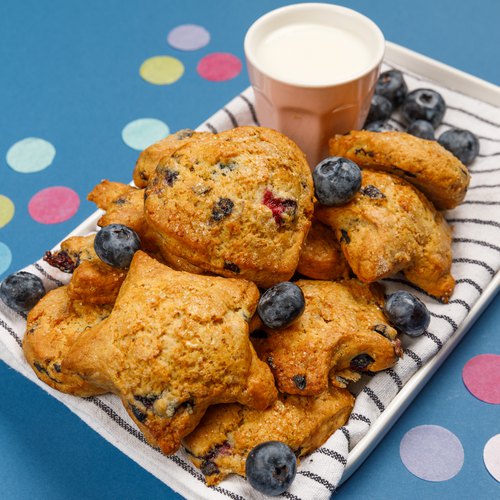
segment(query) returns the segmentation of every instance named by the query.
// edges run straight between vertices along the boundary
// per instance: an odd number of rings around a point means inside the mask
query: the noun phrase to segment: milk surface
[[[358,76],[371,65],[370,50],[365,41],[343,29],[319,24],[307,23],[297,23],[280,28],[268,34],[262,40],[256,49],[256,58],[263,71],[274,78],[295,84],[306,85],[331,85]]]

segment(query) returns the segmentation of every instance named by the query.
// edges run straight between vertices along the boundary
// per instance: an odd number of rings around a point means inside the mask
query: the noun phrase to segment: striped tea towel
[[[438,135],[451,126],[469,129],[480,138],[480,155],[470,167],[472,181],[465,201],[457,208],[445,214],[453,229],[453,274],[456,279],[455,291],[448,305],[441,304],[417,290],[401,278],[386,279],[387,293],[401,288],[412,290],[428,305],[432,318],[428,331],[421,337],[412,339],[403,336],[404,356],[395,367],[372,377],[359,391],[354,409],[347,424],[339,430],[320,448],[300,464],[296,478],[290,489],[283,496],[290,499],[328,499],[338,486],[350,451],[359,441],[389,403],[418,369],[437,353],[454,333],[500,268],[500,109],[406,72],[405,76],[410,89],[423,87],[432,88],[440,92],[448,104],[445,121],[438,130]],[[207,488],[199,470],[192,466],[184,452],[180,450],[175,456],[165,456],[149,445],[130,419],[116,396],[108,395],[83,399],[59,393],[41,383],[24,360],[21,344],[25,326],[25,317],[10,310],[2,303],[0,307],[0,358],[66,405],[97,432],[170,487],[189,499],[215,499],[230,498],[236,500],[260,499],[265,497],[251,488],[243,479],[236,476],[228,478],[217,487]],[[258,123],[253,104],[253,92],[248,88],[198,128],[215,132],[241,125],[253,125]],[[52,268],[41,260],[26,269],[42,278],[49,289],[68,281],[68,276]],[[395,125],[400,125],[396,116]]]

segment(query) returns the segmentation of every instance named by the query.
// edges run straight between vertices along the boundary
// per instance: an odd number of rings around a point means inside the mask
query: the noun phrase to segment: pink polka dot
[[[224,81],[234,78],[240,74],[242,67],[242,63],[237,57],[229,53],[218,53],[220,52],[210,54],[202,58],[198,64],[197,69],[200,76],[210,81]]]
[[[29,213],[34,220],[43,224],[54,224],[66,221],[76,213],[80,204],[79,196],[75,191],[67,187],[61,186],[55,186],[41,190],[32,197],[28,205],[28,209]]]
[[[500,404],[500,355],[492,354],[481,354],[473,358],[466,363],[463,369],[462,376],[464,383],[469,391],[477,398],[482,401],[493,404]]]

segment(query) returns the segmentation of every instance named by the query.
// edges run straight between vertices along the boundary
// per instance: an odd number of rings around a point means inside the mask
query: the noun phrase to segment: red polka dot
[[[211,81],[224,81],[237,77],[241,71],[243,65],[238,58],[232,54],[228,53],[218,53],[220,52],[210,54],[202,58],[198,64],[197,69],[200,76]]]
[[[469,360],[465,365],[463,369],[462,375],[464,383],[469,391],[477,398],[482,401],[493,404],[500,404],[500,355],[492,354],[481,354]]]
[[[41,190],[32,197],[28,205],[28,209],[29,213],[34,220],[43,224],[54,224],[66,221],[74,215],[78,210],[80,202],[78,194],[73,190],[67,187],[59,186],[55,186]]]

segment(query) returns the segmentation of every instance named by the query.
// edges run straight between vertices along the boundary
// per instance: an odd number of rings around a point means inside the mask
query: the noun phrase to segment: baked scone
[[[65,393],[81,396],[90,396],[104,393],[106,390],[84,379],[74,372],[62,366],[62,361],[77,338],[86,330],[99,323],[109,315],[112,307],[103,305],[94,305],[72,300],[69,295],[67,286],[62,286],[48,292],[35,306],[28,314],[26,332],[23,341],[23,348],[26,359],[39,379],[51,387]]]
[[[236,402],[263,410],[275,401],[277,394],[271,371],[256,355],[248,337],[248,321],[255,311],[260,294],[255,285],[243,280],[201,276],[175,271],[151,258],[145,252],[137,251],[110,316],[78,339],[63,362],[64,368],[79,374],[91,383],[103,387],[120,396],[127,410],[150,443],[158,446],[166,455],[177,450],[183,437],[192,431],[210,405],[219,403]]]
[[[302,244],[309,229],[313,210],[313,186],[311,172],[303,154],[295,144],[283,135],[270,129],[255,127],[241,127],[210,136],[202,141],[191,141],[177,149],[172,156],[161,160],[154,176],[146,189],[145,213],[148,224],[157,232],[163,253],[173,255],[208,272],[228,277],[238,277],[250,280],[264,288],[290,278],[296,269]]]
[[[399,177],[383,172],[378,172],[364,169],[362,173],[362,185],[360,190],[350,202],[345,205],[337,207],[318,206],[315,214],[317,218],[334,229],[348,263],[356,276],[363,282],[374,282],[403,270],[407,279],[431,295],[446,303],[454,290],[454,280],[451,274],[452,255],[451,250],[451,231],[444,218],[425,197],[415,187]]]
[[[436,141],[425,140],[403,132],[373,132],[372,131],[353,131],[345,135],[337,135],[329,140],[329,151],[332,156],[342,156],[354,161],[362,168],[366,167],[376,170],[383,170],[403,178],[415,186],[426,195],[429,200],[439,209],[450,209],[459,205],[464,198],[470,181],[470,176],[466,166]]]
[[[164,139],[153,144],[141,152],[135,166],[133,173],[133,179],[136,186],[142,188],[146,187],[149,181],[153,175],[158,164],[161,159],[172,155],[174,151],[187,142],[196,141],[200,141],[212,134],[209,132],[195,132],[190,129],[184,129],[170,135]]]
[[[268,409],[261,411],[235,404],[216,405],[209,408],[202,420],[195,430],[182,441],[191,461],[204,473],[208,485],[216,484],[233,472],[245,478],[245,464],[247,456],[251,449],[261,443],[276,440],[287,444],[295,453],[298,459],[310,453],[322,445],[336,429],[345,424],[354,404],[354,397],[345,389],[330,387],[326,392],[314,397],[279,395],[279,399]]]
[[[251,333],[252,341],[260,359],[267,361],[273,372],[279,391],[285,393],[311,396],[320,394],[328,388],[329,382],[344,388],[347,381],[358,379],[362,371],[379,371],[393,366],[400,354],[400,344],[396,337],[397,331],[390,326],[381,309],[384,302],[383,290],[378,284],[368,285],[353,279],[338,282],[328,281],[300,280],[295,283],[302,289],[305,299],[305,310],[301,317],[288,327],[280,330],[272,330],[263,326]]]
[[[332,229],[313,218],[311,227],[309,231],[300,253],[297,271],[304,276],[311,278],[323,280],[334,280],[342,278],[348,278],[350,274],[350,268],[343,254],[340,246]]]

